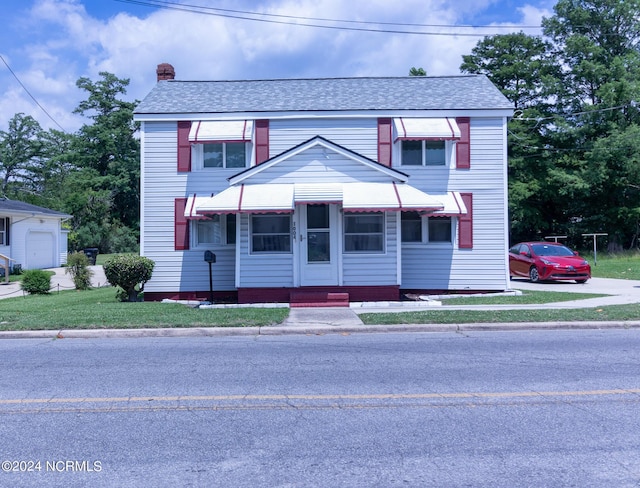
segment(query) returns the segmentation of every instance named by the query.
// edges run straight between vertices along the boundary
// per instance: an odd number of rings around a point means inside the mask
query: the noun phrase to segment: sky
[[[423,68],[429,76],[459,75],[462,60],[484,36],[522,31],[533,35],[540,34],[541,18],[552,16],[556,0],[173,0],[1,0],[0,8],[0,130],[6,130],[10,119],[18,112],[34,117],[44,129],[52,128],[72,133],[89,121],[73,111],[87,94],[75,85],[80,76],[97,82],[104,71],[130,81],[124,99],[128,101],[142,100],[156,84],[156,66],[165,62],[173,64],[178,80],[220,80],[378,76],[407,76],[412,67]]]

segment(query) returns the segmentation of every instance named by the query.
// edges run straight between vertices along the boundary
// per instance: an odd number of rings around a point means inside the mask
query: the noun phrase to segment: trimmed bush
[[[148,258],[132,254],[121,254],[108,259],[104,264],[104,269],[107,280],[114,286],[121,288],[116,295],[119,300],[133,302],[140,301],[139,296],[144,290],[144,285],[151,277],[155,263]]]
[[[93,272],[89,267],[89,260],[85,253],[81,252],[75,252],[67,256],[67,266],[65,270],[65,274],[70,274],[77,290],[87,290],[91,288],[91,277],[93,276]]]
[[[51,274],[43,270],[36,269],[24,271],[22,275],[23,277],[21,281],[21,288],[25,291],[31,294],[49,294],[51,287]]]

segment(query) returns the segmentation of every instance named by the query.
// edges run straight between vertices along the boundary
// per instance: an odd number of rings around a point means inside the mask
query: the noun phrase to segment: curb
[[[490,331],[558,330],[589,330],[634,329],[640,328],[640,321],[587,322],[542,322],[496,323],[438,324],[422,324],[343,326],[273,326],[251,327],[216,327],[170,328],[112,329],[77,329],[18,331],[0,331],[0,339],[88,339],[111,338],[130,338],[199,337],[219,337],[250,336],[311,335],[368,333],[463,332]]]

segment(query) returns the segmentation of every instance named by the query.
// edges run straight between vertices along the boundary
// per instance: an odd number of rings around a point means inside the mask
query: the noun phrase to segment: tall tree
[[[7,131],[0,131],[0,196],[10,196],[14,197],[26,189],[32,179],[45,154],[45,145],[43,139],[43,130],[37,121],[32,116],[27,116],[22,113],[17,113],[9,122]]]
[[[81,198],[68,203],[73,206],[84,200],[93,203],[85,207],[83,222],[85,229],[92,228],[90,232],[78,232],[78,235],[91,236],[97,241],[92,244],[86,243],[81,239],[82,245],[101,246],[103,252],[114,249],[121,250],[130,250],[139,229],[139,209],[140,175],[139,163],[140,151],[139,142],[135,136],[139,126],[133,121],[133,111],[137,102],[128,102],[121,99],[129,83],[129,79],[120,79],[108,72],[100,72],[101,79],[95,82],[83,77],[77,81],[77,86],[88,93],[87,99],[81,102],[75,112],[90,118],[93,123],[83,125],[72,141],[69,154],[69,160],[81,170],[74,178],[77,186],[84,188],[85,192]],[[115,239],[121,240],[116,244]]]

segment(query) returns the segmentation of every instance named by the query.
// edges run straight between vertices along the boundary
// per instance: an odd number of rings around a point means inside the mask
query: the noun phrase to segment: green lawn
[[[263,326],[282,322],[288,314],[288,309],[277,308],[194,309],[178,304],[169,304],[157,302],[127,303],[118,302],[115,298],[115,288],[110,287],[84,291],[65,291],[48,295],[31,295],[24,297],[0,300],[0,330],[21,330],[101,328],[119,328],[198,327]]]
[[[115,300],[115,288],[108,287],[86,291],[65,291],[44,296],[29,296],[0,300],[0,330],[21,330],[87,328],[124,328],[264,326],[281,323],[288,315],[289,311],[285,308],[256,308],[194,309],[178,304],[167,304],[156,302],[122,303]],[[390,313],[368,313],[359,316],[367,324],[504,322],[588,320],[601,321],[612,320],[617,321],[640,320],[640,304],[585,309],[563,310],[518,310],[464,311],[431,309],[412,312]],[[520,296],[496,296],[453,298],[444,303],[457,305],[549,303],[590,298],[603,295],[533,291],[526,291]],[[598,266],[592,266],[593,276],[640,280],[640,253],[627,253],[611,256],[603,253],[598,255]],[[98,263],[102,262],[110,255],[98,255]],[[593,263],[592,257],[586,256]]]

